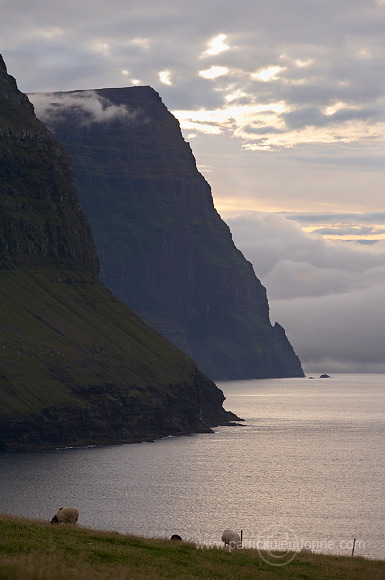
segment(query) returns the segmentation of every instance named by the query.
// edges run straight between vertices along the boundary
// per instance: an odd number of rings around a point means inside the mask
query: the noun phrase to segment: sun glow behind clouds
[[[215,89],[222,97],[222,105],[215,110],[200,109],[187,111],[172,111],[181,123],[181,127],[196,133],[217,134],[226,133],[241,140],[243,148],[250,151],[270,151],[288,149],[304,144],[368,143],[368,140],[379,143],[385,133],[385,123],[374,119],[368,124],[365,117],[368,113],[373,116],[377,113],[366,112],[364,103],[359,102],[352,104],[341,99],[325,99],[325,103],[312,106],[295,102],[290,98],[293,93],[287,86],[294,86],[309,85],[309,90],[315,81],[313,76],[298,76],[297,70],[315,66],[314,59],[291,58],[287,55],[282,55],[285,66],[273,65],[264,66],[253,72],[222,65],[214,65],[198,72],[199,76],[209,81],[215,81]],[[228,47],[224,42],[226,35],[219,35],[211,41],[212,55],[215,47]],[[282,95],[281,100],[274,101],[274,96]],[[270,82],[274,82],[274,88],[269,87]]]
[[[206,79],[214,79],[220,76],[222,76],[228,74],[229,70],[227,67],[215,66],[213,66],[208,69],[200,71],[199,72],[199,76],[200,76]]]
[[[166,85],[172,85],[172,83],[170,77],[171,74],[170,71],[160,71],[159,74],[159,78],[162,83]]]
[[[370,109],[362,99],[351,102],[343,97],[340,88],[345,81],[340,78],[335,78],[335,86],[318,102],[312,103],[312,94],[320,83],[322,65],[318,56],[294,54],[288,51],[275,58],[282,64],[272,64],[268,62],[253,72],[244,68],[239,62],[226,66],[227,55],[217,64],[198,71],[200,77],[213,83],[214,89],[222,98],[222,102],[216,110],[207,111],[204,107],[189,111],[173,111],[183,127],[198,133],[214,134],[227,133],[242,141],[242,147],[250,151],[270,151],[290,149],[299,145],[356,143],[361,145],[377,143],[377,148],[385,133],[385,124],[381,116],[379,102]],[[218,34],[208,44],[209,48],[201,55],[201,59],[221,53],[230,48],[225,34]],[[307,99],[295,99],[303,92]],[[208,125],[207,116],[211,119]]]
[[[230,46],[225,43],[227,36],[224,34],[220,34],[210,40],[208,44],[208,49],[200,55],[202,59],[209,56],[214,56],[219,54],[225,51],[229,50]]]
[[[236,90],[224,96],[224,106],[218,109],[180,110],[174,110],[173,114],[178,118],[182,128],[209,134],[229,132],[231,136],[242,140],[242,148],[249,150],[261,150],[268,151],[291,148],[303,144],[317,144],[358,143],[374,145],[381,142],[385,133],[385,122],[379,122],[369,125],[360,118],[345,119],[333,121],[333,115],[346,111],[352,113],[357,110],[340,101],[326,107],[319,111],[319,119],[315,119],[298,126],[291,126],[287,119],[295,110],[292,105],[284,101],[265,104],[258,101],[240,90]],[[209,74],[204,78],[212,78],[227,73],[216,70]],[[245,105],[237,104],[246,96],[249,104]],[[211,67],[225,69],[225,67]]]
[[[281,72],[285,70],[283,67],[277,66],[268,66],[270,67],[263,68],[254,73],[251,74],[251,78],[266,82],[277,80],[278,76],[277,75]]]

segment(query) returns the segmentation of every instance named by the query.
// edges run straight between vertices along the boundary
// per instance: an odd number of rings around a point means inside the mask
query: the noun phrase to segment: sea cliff
[[[0,56],[0,450],[25,450],[68,446],[138,441],[167,435],[209,430],[211,426],[226,423],[235,417],[223,409],[224,396],[221,390],[197,368],[195,363],[140,319],[110,292],[98,279],[98,260],[88,221],[80,206],[68,154],[36,116],[28,98],[18,90],[15,79],[7,73],[5,64]]]
[[[103,282],[144,320],[192,358],[207,375],[215,379],[236,379],[303,376],[301,364],[281,326],[270,322],[266,290],[256,276],[252,266],[235,246],[229,229],[214,207],[210,186],[198,170],[190,145],[183,138],[178,121],[168,110],[155,90],[148,86],[30,95],[40,116],[71,154],[82,206],[89,219],[99,257]]]

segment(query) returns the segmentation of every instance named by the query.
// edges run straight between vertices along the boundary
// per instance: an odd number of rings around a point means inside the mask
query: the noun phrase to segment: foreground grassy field
[[[344,580],[383,580],[385,576],[385,561],[368,560],[360,557],[349,557],[308,554],[298,554],[285,566],[271,566],[254,550],[242,550],[230,552],[220,549],[197,549],[196,544],[162,539],[151,539],[64,525],[54,526],[46,522],[28,520],[0,514],[0,580],[146,580],[165,579],[186,580],[202,578],[209,579],[238,580],[258,579],[263,580],[296,579],[321,580],[333,579]]]

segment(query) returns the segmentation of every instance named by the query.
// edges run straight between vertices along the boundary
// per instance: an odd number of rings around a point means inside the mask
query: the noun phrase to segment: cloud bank
[[[267,289],[272,321],[276,320],[285,327],[289,337],[307,372],[385,372],[385,242],[380,242],[368,247],[346,242],[330,242],[317,235],[304,233],[296,223],[278,215],[255,212],[242,212],[226,219],[233,235],[234,242],[252,264],[256,273]]]

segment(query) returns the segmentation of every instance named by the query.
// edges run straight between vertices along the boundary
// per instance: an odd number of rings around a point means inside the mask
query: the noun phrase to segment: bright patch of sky
[[[204,78],[207,79],[214,79],[220,76],[222,76],[228,74],[229,70],[227,67],[217,66],[213,66],[208,69],[200,71],[199,70],[199,75]]]
[[[279,73],[285,70],[285,69],[279,66],[268,66],[270,67],[260,69],[260,70],[250,75],[252,79],[260,80],[266,82],[272,81],[273,80],[277,80],[277,77]]]
[[[168,85],[172,85],[171,79],[171,75],[170,71],[160,71],[159,74],[159,78],[162,83]]]
[[[207,50],[202,53],[201,58],[217,55],[228,50],[229,50],[230,46],[226,42],[226,34],[220,34],[208,41],[208,46]]]

